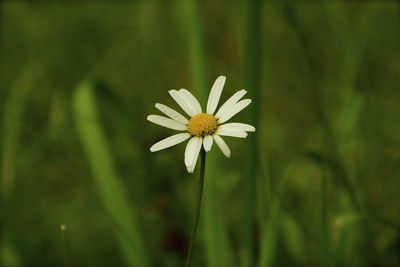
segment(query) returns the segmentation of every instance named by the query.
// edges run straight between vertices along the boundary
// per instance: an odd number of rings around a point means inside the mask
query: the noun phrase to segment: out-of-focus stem
[[[248,121],[257,128],[259,101],[260,103],[261,65],[260,57],[261,55],[261,36],[260,32],[261,16],[262,13],[260,0],[249,0],[247,3],[247,35],[245,56],[246,84],[246,89],[248,90],[250,98],[255,99],[248,112]],[[255,266],[255,251],[254,228],[255,206],[255,183],[257,159],[257,133],[249,138],[250,143],[247,147],[245,162],[244,191],[244,199],[243,222],[242,228],[243,234],[243,262],[242,266]]]

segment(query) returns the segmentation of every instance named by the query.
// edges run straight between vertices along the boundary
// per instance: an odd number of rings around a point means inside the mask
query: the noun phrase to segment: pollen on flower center
[[[187,127],[188,132],[193,136],[204,137],[208,135],[212,135],[216,130],[218,127],[218,123],[216,117],[210,114],[202,113],[197,115],[196,115],[190,119],[190,120]]]

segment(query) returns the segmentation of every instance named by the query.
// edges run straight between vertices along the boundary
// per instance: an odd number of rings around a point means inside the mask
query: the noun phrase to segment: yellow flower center
[[[218,128],[218,124],[217,120],[214,115],[203,113],[196,115],[190,119],[189,123],[187,128],[189,133],[193,136],[204,137],[208,135],[212,135],[216,130]]]

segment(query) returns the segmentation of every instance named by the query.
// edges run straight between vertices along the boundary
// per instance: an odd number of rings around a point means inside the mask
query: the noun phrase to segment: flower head
[[[176,134],[162,140],[153,145],[150,149],[152,153],[178,144],[190,138],[189,142],[186,146],[184,161],[189,173],[194,171],[200,150],[203,147],[206,152],[210,151],[214,141],[225,156],[230,157],[230,150],[221,136],[227,136],[243,138],[247,138],[247,132],[254,132],[255,128],[250,125],[242,123],[224,123],[226,122],[251,103],[250,99],[240,100],[246,94],[246,90],[241,90],[237,92],[222,105],[216,113],[219,100],[226,80],[226,76],[220,76],[215,81],[210,92],[205,113],[203,113],[201,106],[197,100],[190,92],[185,89],[175,90],[168,91],[172,97],[185,112],[190,116],[189,120],[178,112],[162,104],[157,103],[155,107],[170,118],[156,115],[149,115],[146,119],[154,123],[174,130],[183,131],[183,133]]]

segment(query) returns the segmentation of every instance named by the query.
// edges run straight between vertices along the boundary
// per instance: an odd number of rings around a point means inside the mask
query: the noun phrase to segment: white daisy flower
[[[215,81],[210,92],[207,104],[206,113],[203,113],[200,103],[197,100],[190,92],[185,89],[175,90],[168,91],[172,97],[185,112],[190,116],[189,120],[178,112],[162,104],[157,103],[155,107],[170,118],[157,115],[149,115],[146,119],[154,123],[174,130],[183,131],[183,133],[176,134],[162,140],[153,145],[150,149],[152,153],[178,144],[190,138],[185,150],[184,160],[188,173],[193,173],[202,145],[206,152],[210,151],[214,141],[226,157],[230,157],[230,150],[221,136],[228,136],[242,138],[247,138],[247,132],[254,132],[256,128],[248,124],[234,122],[232,123],[225,123],[251,103],[251,99],[239,100],[248,92],[244,89],[237,92],[222,105],[216,113],[220,97],[226,80],[226,76],[220,76]]]

